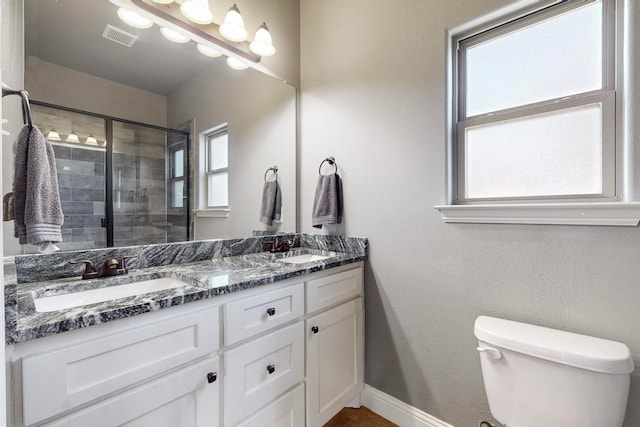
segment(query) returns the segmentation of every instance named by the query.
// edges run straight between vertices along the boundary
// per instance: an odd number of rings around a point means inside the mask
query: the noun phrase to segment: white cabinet
[[[364,354],[363,341],[363,319],[362,298],[357,298],[315,316],[308,318],[306,322],[307,348],[306,362],[307,380],[307,427],[320,427],[362,392],[363,382]]]
[[[210,358],[156,380],[68,416],[68,427],[111,427],[116,426],[139,427],[217,427],[219,423],[219,380],[213,378],[219,369],[218,358]]]
[[[16,345],[11,358],[12,392],[12,427],[204,427],[320,427],[343,407],[361,395],[363,384],[363,347],[362,262],[206,300],[27,342]]]

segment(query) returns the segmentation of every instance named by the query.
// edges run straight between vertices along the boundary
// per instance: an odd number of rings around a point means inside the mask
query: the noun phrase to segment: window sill
[[[229,218],[230,209],[226,208],[210,208],[208,209],[195,209],[194,212],[196,217],[219,218]]]
[[[537,224],[560,225],[595,225],[618,226],[637,226],[640,221],[640,202],[596,202],[592,203],[564,203],[542,204],[462,205],[444,205],[434,206],[441,214],[445,223],[483,223],[506,224]]]

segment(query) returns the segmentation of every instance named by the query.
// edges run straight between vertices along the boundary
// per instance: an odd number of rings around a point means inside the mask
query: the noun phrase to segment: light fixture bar
[[[219,31],[219,27],[216,23],[204,24],[199,24],[188,21],[180,12],[179,7],[175,7],[175,4],[161,4],[157,3],[152,0],[130,0],[131,4],[153,15],[194,35],[193,39],[197,42],[211,43],[217,46],[223,54],[238,56],[255,64],[260,63],[261,57],[250,51],[248,42],[230,44],[224,41]]]

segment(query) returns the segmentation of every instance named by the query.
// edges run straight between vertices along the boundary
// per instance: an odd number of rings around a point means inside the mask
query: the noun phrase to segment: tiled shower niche
[[[171,157],[169,153],[178,144],[187,145],[187,136],[143,125],[120,121],[43,105],[35,104],[32,108],[34,122],[46,136],[54,128],[60,136],[59,141],[49,139],[54,148],[60,192],[65,220],[63,226],[63,242],[58,245],[62,250],[75,250],[171,242],[188,240],[186,206],[177,208],[171,206],[171,195],[167,193]],[[71,132],[76,134],[80,142],[66,141]],[[111,175],[107,169],[110,163]],[[88,139],[91,135],[96,141]],[[110,190],[111,198],[106,196]]]

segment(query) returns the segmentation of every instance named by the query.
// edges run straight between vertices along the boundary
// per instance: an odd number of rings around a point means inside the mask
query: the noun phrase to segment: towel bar
[[[10,95],[18,95],[21,97],[22,101],[23,123],[31,128],[33,127],[31,113],[28,96],[28,92],[25,90],[15,90],[11,88],[3,82],[1,83],[2,91],[2,97]]]

